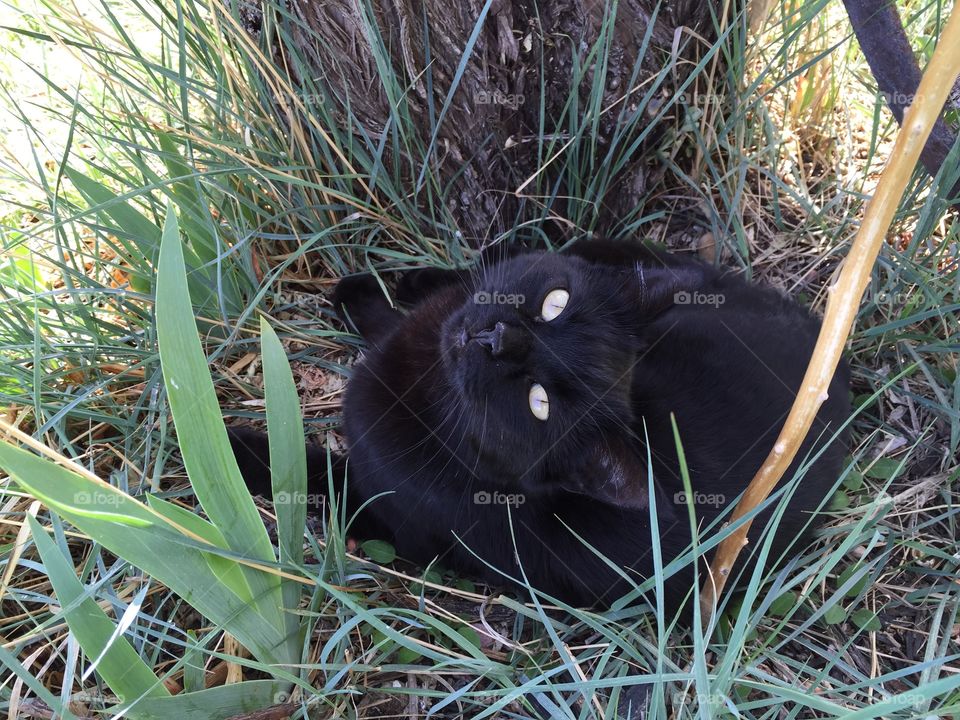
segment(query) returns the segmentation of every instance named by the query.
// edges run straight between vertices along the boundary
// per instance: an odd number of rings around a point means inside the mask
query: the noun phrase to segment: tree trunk
[[[529,219],[553,217],[565,222],[567,183],[549,168],[540,178],[539,192],[517,192],[568,140],[569,130],[596,99],[593,82],[603,82],[601,107],[606,109],[589,130],[596,158],[604,157],[620,121],[621,111],[646,113],[632,128],[634,136],[646,128],[695,63],[677,61],[691,58],[698,50],[697,36],[711,38],[719,1],[669,0],[655,14],[656,0],[619,0],[610,33],[608,53],[590,55],[604,29],[607,0],[460,0],[289,0],[284,12],[265,19],[258,0],[235,0],[247,31],[260,39],[299,86],[322,86],[325,97],[338,104],[341,126],[384,143],[384,168],[403,167],[404,184],[414,196],[433,178],[451,223],[475,246]],[[653,132],[606,185],[590,228],[601,232],[624,213],[636,209],[648,187],[649,163],[644,151],[657,136]],[[538,142],[545,135],[555,141],[546,155]],[[657,89],[656,102],[640,101],[649,88]],[[272,27],[284,22],[286,46]],[[616,140],[618,147],[630,146],[630,136]],[[401,114],[408,126],[398,133]],[[429,157],[429,173],[423,171],[424,157]]]
[[[859,43],[878,85],[878,89],[883,96],[899,125],[902,125],[905,112],[914,99],[922,74],[901,21],[896,5],[892,2],[879,3],[874,0],[844,0],[844,5]],[[936,122],[921,154],[921,161],[929,174],[935,177],[956,141],[956,132],[941,118]],[[945,197],[960,198],[960,181],[951,188],[944,187]],[[960,78],[954,85],[951,102],[955,109],[960,98]]]

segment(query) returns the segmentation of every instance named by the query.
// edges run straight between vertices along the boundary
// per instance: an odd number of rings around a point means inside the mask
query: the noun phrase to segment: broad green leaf
[[[851,504],[850,499],[846,492],[841,490],[837,490],[832,497],[829,506],[829,510],[840,510],[848,508]]]
[[[161,247],[157,287],[157,328],[161,365],[182,456],[195,494],[210,520],[221,532],[229,549],[243,557],[273,563],[275,559],[271,543],[235,460],[221,416],[219,404],[193,316],[188,290],[178,226],[172,207],[168,206]],[[278,576],[247,568],[243,569],[258,611],[276,632],[281,632],[286,623]],[[296,652],[291,642],[289,652]]]
[[[840,605],[834,605],[825,611],[822,617],[825,623],[829,625],[836,625],[841,623],[846,619],[847,613]]]
[[[783,617],[795,607],[798,603],[798,597],[797,593],[790,591],[781,595],[772,602],[769,608],[769,614],[774,617]]]
[[[849,490],[854,491],[860,490],[863,486],[863,474],[852,469],[843,480],[843,486]]]
[[[389,662],[399,664],[412,664],[423,657],[423,654],[411,647],[399,645],[381,632],[368,626],[364,626],[361,631],[369,635],[373,644],[379,648],[383,654],[384,662]]]
[[[252,680],[240,683],[220,686],[194,692],[184,693],[163,698],[145,698],[134,705],[132,715],[139,720],[169,720],[173,718],[180,720],[218,720],[234,717],[244,717],[264,708],[289,701],[289,683],[271,680]]]
[[[157,130],[156,134],[162,151],[161,156],[170,178],[177,178],[171,182],[157,181],[160,186],[168,189],[168,193],[180,212],[180,223],[189,249],[194,253],[198,260],[194,265],[187,257],[187,264],[202,273],[211,296],[204,299],[202,307],[211,310],[218,307],[221,297],[229,313],[238,314],[244,310],[236,265],[221,260],[225,246],[218,241],[218,226],[211,214],[208,201],[202,193],[196,169],[191,167],[181,158],[179,147],[169,134]]]
[[[157,247],[160,239],[160,229],[150,220],[123,200],[119,200],[117,195],[109,188],[83,174],[72,167],[65,167],[64,172],[80,193],[90,202],[100,209],[118,225],[123,227],[140,246],[144,256]]]
[[[468,645],[474,648],[480,649],[482,645],[481,639],[479,634],[473,626],[465,624],[458,627],[457,630]]]
[[[476,587],[474,583],[470,580],[465,578],[457,578],[454,582],[454,587],[460,590],[471,593],[476,593]]]
[[[409,647],[399,647],[396,652],[393,659],[393,662],[403,665],[411,665],[423,658],[423,654]]]
[[[125,245],[129,252],[138,252],[138,267],[146,267],[147,263],[159,245],[161,231],[154,223],[124,200],[118,197],[114,191],[71,167],[65,167],[63,171],[83,197],[98,211],[112,220],[116,225],[118,230],[131,238],[134,246]]]
[[[17,483],[43,502],[55,502],[59,514],[92,539],[166,585],[203,615],[232,634],[261,661],[281,664],[290,662],[283,623],[271,624],[258,612],[258,606],[236,595],[212,573],[208,560],[210,553],[195,541],[183,535],[144,505],[116,490],[109,493],[105,484],[82,477],[65,468],[0,440],[0,465]],[[72,512],[69,508],[79,494],[93,496],[102,491],[115,505],[114,514],[151,519],[153,524],[124,524]]]
[[[303,537],[306,520],[307,496],[307,471],[306,452],[301,409],[293,376],[283,347],[279,339],[264,317],[260,317],[261,338],[272,491],[276,515],[280,562],[300,567],[303,563]],[[292,610],[300,605],[301,586],[294,581],[281,581],[284,607]],[[287,631],[294,635],[299,634],[300,622],[295,614],[287,613]]]
[[[873,611],[865,608],[861,608],[852,613],[851,620],[859,627],[868,631],[878,631],[882,629],[882,625],[879,619]]]
[[[27,519],[38,551],[63,612],[68,626],[89,659],[99,659],[96,670],[115,694],[123,701],[150,696],[169,696],[167,689],[137,653],[125,637],[117,637],[107,646],[116,629],[115,623],[110,620],[94,599],[88,595],[76,576],[74,569],[35,518],[28,514]]]
[[[843,586],[856,573],[864,568],[862,563],[854,563],[841,572],[837,580],[836,584],[838,588]],[[866,587],[869,581],[869,573],[864,573],[863,577],[854,583],[846,592],[846,596],[850,597],[854,597],[860,594]]]
[[[79,516],[102,521],[139,527],[147,527],[153,524],[152,521],[108,511],[101,511],[90,509],[80,505],[71,507],[62,505],[55,500],[48,498],[46,503],[52,508],[58,510],[68,510]]]
[[[218,528],[194,513],[156,496],[150,495],[146,497],[148,507],[177,525],[202,538],[209,543],[223,549],[228,549],[226,541]]]
[[[228,549],[226,542],[218,529],[195,514],[154,496],[148,496],[147,501],[150,507],[178,525],[201,537],[209,543],[224,550]],[[206,553],[205,557],[214,575],[244,602],[253,603],[253,594],[240,565],[233,560],[213,553]]]
[[[388,542],[380,540],[369,540],[361,543],[361,547],[366,556],[374,562],[382,565],[391,563],[395,560],[396,556],[395,548]],[[441,582],[443,578],[438,576],[437,582]]]
[[[145,507],[122,492],[105,483],[92,481],[54,463],[40,458],[32,453],[5,442],[0,442],[0,466],[45,504],[60,511],[67,512],[74,516],[105,525],[149,529],[158,522],[158,518]]]
[[[140,292],[150,292],[152,277],[146,277],[141,273],[152,266],[161,242],[161,229],[126,201],[117,196],[111,189],[72,168],[66,167],[64,172],[84,198],[90,203],[91,207],[113,222],[112,233],[122,245],[127,254],[127,260],[131,264],[130,281],[133,288]],[[197,304],[205,307],[212,305],[216,298],[212,283],[207,279],[196,275],[191,278],[191,295]],[[186,263],[192,268],[200,268],[203,262],[192,248],[185,248]],[[154,176],[153,181],[159,185],[163,183],[162,177]],[[125,240],[129,237],[131,242]]]
[[[411,582],[410,587],[411,593],[419,595],[429,591],[428,587],[425,583],[431,583],[435,585],[443,585],[443,580],[442,575],[433,568],[428,568],[423,575],[424,583],[419,582]],[[381,558],[389,557],[392,552],[391,560],[382,563],[391,562],[396,557],[394,547],[385,541],[375,540],[364,542],[361,546],[366,554],[368,544],[374,544],[374,553],[380,555]],[[376,563],[381,561],[374,560]],[[374,558],[368,555],[373,560]]]
[[[180,211],[182,226],[188,242],[203,263],[213,263],[217,256],[217,245],[214,224],[207,205],[200,192],[195,176],[197,171],[186,164],[180,156],[178,146],[167,133],[157,131],[156,135],[163,152],[161,156],[169,176],[178,179],[168,184],[171,196]]]
[[[205,688],[205,654],[199,643],[196,631],[188,628],[187,633],[191,642],[184,650],[183,667],[183,690],[187,693],[199,692]]]
[[[889,480],[895,476],[901,463],[895,459],[889,458],[879,458],[865,471],[865,475],[871,478],[881,480]]]

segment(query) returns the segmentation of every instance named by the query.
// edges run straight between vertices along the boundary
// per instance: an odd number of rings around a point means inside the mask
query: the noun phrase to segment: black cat
[[[339,314],[364,337],[368,347],[350,377],[343,408],[349,460],[335,459],[339,482],[346,469],[349,512],[375,496],[350,533],[390,540],[401,556],[424,565],[436,559],[440,565],[503,585],[503,573],[572,604],[607,605],[653,573],[652,531],[658,535],[664,565],[691,545],[690,525],[671,420],[675,416],[689,472],[698,525],[704,528],[735,501],[757,471],[780,431],[810,358],[819,329],[818,321],[792,300],[702,263],[632,245],[593,241],[575,244],[568,253],[528,252],[485,262],[471,271],[415,270],[401,278],[396,297],[409,313],[393,308],[372,275],[343,278],[334,297]],[[832,442],[806,473],[777,531],[772,558],[794,541],[837,478],[846,451],[843,439]],[[788,479],[811,450],[820,450],[847,418],[849,373],[843,364]],[[269,496],[266,438],[246,431],[234,431],[232,440],[250,489]],[[315,447],[309,452],[310,492],[319,494],[327,489],[327,451]],[[667,580],[669,601],[677,604],[692,588],[692,564]],[[652,457],[657,528],[651,529],[647,453]],[[756,522],[750,538],[757,538],[768,512]]]

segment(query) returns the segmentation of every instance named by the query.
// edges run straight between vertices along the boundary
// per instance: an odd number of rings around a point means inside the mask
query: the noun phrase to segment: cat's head
[[[503,261],[478,272],[466,301],[444,322],[440,339],[445,372],[465,439],[490,471],[532,489],[549,468],[585,462],[620,462],[607,456],[612,447],[623,441],[634,419],[631,398],[633,371],[640,349],[636,331],[643,281],[637,268],[594,265],[581,259],[549,253],[530,253]]]

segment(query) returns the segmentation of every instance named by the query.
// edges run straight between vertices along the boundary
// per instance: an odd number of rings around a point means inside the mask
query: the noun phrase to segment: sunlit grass
[[[399,78],[383,78],[397,100],[394,119],[405,162],[385,163],[380,139],[347,132],[312,80],[297,86],[230,15],[201,3],[151,3],[5,6],[4,92],[0,284],[0,405],[7,420],[131,494],[154,491],[193,508],[174,441],[156,347],[154,271],[167,201],[176,206],[193,261],[194,297],[220,402],[229,418],[263,418],[257,312],[267,313],[287,346],[312,431],[335,424],[344,367],[358,341],[342,332],[319,294],[353,269],[374,267],[386,277],[406,266],[457,261],[472,254],[429,171],[418,183],[429,146],[413,131]],[[957,375],[957,230],[935,188],[953,186],[956,158],[937,184],[918,175],[900,211],[850,343],[856,402],[852,459],[830,508],[832,521],[794,563],[727,602],[714,636],[703,640],[670,627],[647,606],[603,612],[559,612],[506,597],[480,602],[483,589],[438,567],[425,571],[359,561],[338,527],[310,526],[308,560],[319,578],[362,592],[311,590],[303,613],[313,641],[304,647],[296,713],[375,716],[359,693],[367,690],[393,714],[443,712],[467,716],[600,717],[623,686],[646,681],[655,689],[652,717],[720,716],[735,706],[743,718],[836,716],[873,705],[862,717],[950,716],[958,710],[956,453],[960,442],[960,380]],[[622,216],[612,232],[660,241],[720,258],[819,307],[886,153],[894,124],[878,102],[838,4],[819,1],[774,6],[758,42],[740,19],[723,28],[722,42],[705,54],[682,98],[645,96],[668,121],[651,155],[665,172],[649,186],[645,203]],[[60,611],[29,535],[13,549],[31,499],[2,484],[0,558],[21,557],[22,565],[0,565],[3,647],[56,696],[61,689],[41,660],[69,681],[64,697],[80,690],[103,696],[65,639]],[[546,167],[525,186],[526,213],[502,240],[543,243],[543,220],[560,210],[557,179],[576,196],[561,207],[576,236],[598,228],[606,197],[650,114],[624,117],[622,141],[597,160],[591,140],[594,104],[543,126],[536,150]],[[235,649],[154,581],[126,633],[149,664],[183,688],[226,673]],[[41,509],[37,517],[75,561],[80,578],[116,619],[135,601],[140,574]],[[926,53],[943,8],[910,2],[908,33]],[[0,692],[7,709],[27,696],[6,686]],[[292,126],[278,120],[278,107],[289,108]]]

